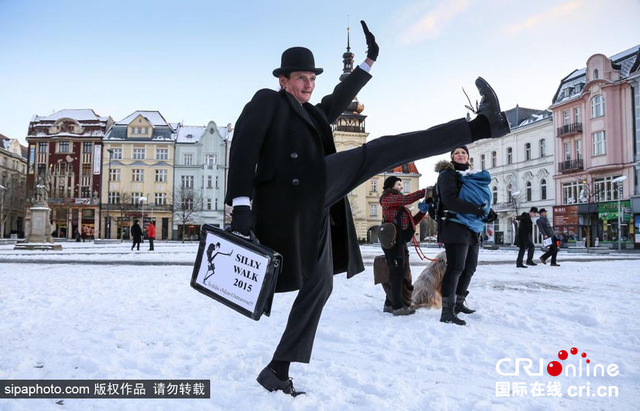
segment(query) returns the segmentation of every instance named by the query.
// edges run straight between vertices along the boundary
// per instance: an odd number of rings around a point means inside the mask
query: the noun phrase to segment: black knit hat
[[[395,176],[389,176],[391,177],[387,177],[384,182],[383,189],[384,190],[393,188],[393,187],[397,181],[401,181],[401,179],[399,177]]]
[[[539,212],[537,207],[533,206],[535,207],[531,207],[530,212],[538,213]]]
[[[542,208],[539,210],[540,215],[542,213],[546,213],[547,212],[546,209]]]
[[[465,149],[464,150],[467,154],[469,157],[469,151],[466,145],[461,145],[459,146],[454,148],[450,153],[451,157],[453,157],[454,152],[459,148]]]

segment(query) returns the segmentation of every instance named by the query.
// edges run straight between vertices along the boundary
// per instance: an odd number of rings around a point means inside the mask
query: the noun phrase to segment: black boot
[[[463,295],[457,295],[456,298],[456,302],[454,308],[454,313],[456,314],[461,313],[466,314],[470,314],[476,312],[476,310],[471,309],[467,307],[464,303],[467,295],[468,295],[468,291]]]
[[[462,325],[462,326],[466,325],[466,322],[457,317],[456,313],[454,311],[455,300],[456,296],[442,297],[442,311],[441,315],[440,322],[449,323],[453,323],[457,325]]]
[[[500,105],[497,96],[491,87],[482,77],[478,77],[475,83],[481,96],[481,100],[476,113],[479,116],[483,116],[488,120],[490,131],[490,138],[496,138],[501,137],[509,133],[511,130],[505,114],[500,109]]]

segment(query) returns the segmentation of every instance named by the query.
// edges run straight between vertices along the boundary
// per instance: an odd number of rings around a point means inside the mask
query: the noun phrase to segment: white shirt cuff
[[[250,198],[248,197],[237,197],[232,200],[232,206],[249,206],[251,205]]]
[[[370,72],[371,68],[366,62],[367,61],[363,61],[359,66],[361,69],[368,73]]]

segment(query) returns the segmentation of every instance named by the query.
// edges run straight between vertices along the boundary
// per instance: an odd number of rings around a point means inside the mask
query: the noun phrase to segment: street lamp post
[[[105,230],[106,228],[105,238],[110,239],[110,210],[111,206],[110,201],[110,193],[111,171],[111,162],[113,153],[113,149],[106,149],[109,154],[108,168],[107,189],[107,220]]]
[[[618,192],[618,214],[617,218],[618,232],[618,251],[621,252],[621,239],[622,235],[621,230],[621,208],[622,186],[622,182],[628,177],[623,175],[612,180],[612,184],[613,183],[617,184]]]
[[[8,189],[0,184],[0,196],[1,194],[0,202],[1,200],[0,207],[0,238],[4,238],[4,232],[5,228],[4,224],[5,220],[4,211],[4,201],[5,193]]]

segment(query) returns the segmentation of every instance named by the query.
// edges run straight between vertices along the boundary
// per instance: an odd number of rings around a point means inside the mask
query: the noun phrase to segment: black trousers
[[[558,251],[557,244],[557,237],[553,236],[551,245],[549,247],[548,251],[543,254],[540,258],[545,260],[546,261],[550,256],[551,258],[551,264],[555,264]]]
[[[273,360],[309,363],[315,336],[323,308],[333,289],[333,264],[328,213],[331,206],[344,197],[352,190],[372,177],[389,169],[412,161],[448,152],[454,148],[473,141],[468,123],[465,119],[459,119],[425,130],[378,138],[359,147],[329,155],[325,158],[326,172],[325,210],[320,237],[308,239],[321,244],[321,250],[314,268],[306,275],[296,298],[293,303],[284,332],[273,356]]]
[[[405,305],[410,305],[411,301],[405,301],[403,296],[405,276],[408,264],[409,255],[407,243],[399,241],[392,249],[383,249],[389,271],[389,281],[388,285],[389,293],[385,288],[383,282],[383,289],[385,289],[386,298],[385,305],[390,305],[393,309],[397,309],[401,308]]]
[[[525,251],[526,250],[528,251],[527,256],[527,262],[533,262],[533,258],[535,247],[532,241],[530,239],[527,243],[523,245],[519,245],[519,250],[516,262],[518,266],[523,264],[523,259]]]
[[[442,282],[442,299],[456,295],[466,295],[470,283],[477,266],[479,249],[479,245],[455,244],[445,244],[445,249],[447,260],[446,270]]]

